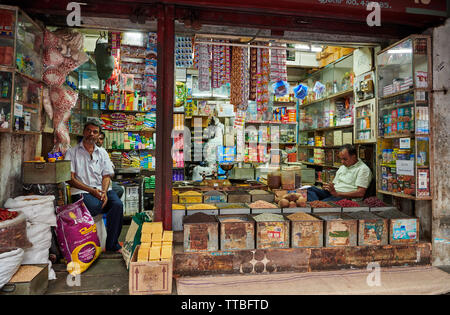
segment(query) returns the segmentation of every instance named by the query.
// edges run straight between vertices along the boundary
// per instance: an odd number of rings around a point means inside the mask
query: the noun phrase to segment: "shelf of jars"
[[[431,65],[431,37],[424,35],[413,35],[383,50],[377,54],[379,96],[378,107],[378,133],[377,150],[378,178],[377,189],[378,193],[414,200],[432,200],[433,154],[431,149],[432,135],[432,107],[431,90],[432,86]]]

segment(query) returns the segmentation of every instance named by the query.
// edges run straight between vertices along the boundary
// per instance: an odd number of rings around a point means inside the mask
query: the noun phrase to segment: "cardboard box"
[[[135,250],[130,263],[129,274],[129,295],[141,295],[164,294],[172,294],[173,257],[172,256],[169,260],[159,261],[137,262],[137,253],[140,247],[141,246],[137,246],[136,250]]]

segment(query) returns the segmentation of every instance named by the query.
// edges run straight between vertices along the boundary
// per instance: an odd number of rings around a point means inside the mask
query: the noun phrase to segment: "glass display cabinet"
[[[43,29],[22,11],[15,7],[0,5],[0,84],[1,88],[0,99],[0,132],[11,132],[36,134],[41,132],[42,126],[41,120],[42,104],[42,79]]]
[[[377,55],[379,105],[378,106],[378,143],[377,156],[379,168],[378,192],[399,197],[420,200],[431,200],[432,192],[432,166],[433,158],[430,146],[432,135],[432,124],[430,120],[432,108],[431,90],[432,86],[431,61],[431,37],[426,35],[413,35],[381,51]]]

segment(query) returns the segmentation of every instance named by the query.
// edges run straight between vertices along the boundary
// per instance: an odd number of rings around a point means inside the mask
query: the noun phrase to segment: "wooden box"
[[[55,184],[65,182],[71,180],[71,161],[67,160],[63,160],[50,163],[38,162],[23,162],[23,184]]]
[[[47,291],[48,287],[48,264],[25,264],[20,266],[19,270],[17,271],[15,275],[22,270],[20,269],[28,266],[32,266],[42,268],[31,280],[27,281],[15,281],[14,277],[6,284],[0,290],[0,295],[43,295]]]
[[[328,213],[323,213],[315,214],[317,217],[325,221],[324,223],[325,247],[345,246],[357,246],[357,220],[350,217],[347,214],[338,212],[330,212]]]
[[[388,220],[380,217],[371,212],[365,211],[361,211],[357,212],[346,213],[351,217],[358,220],[358,246],[369,245],[388,245],[388,231],[389,229]]]
[[[250,215],[222,215],[218,217],[220,225],[220,250],[232,250],[255,249],[255,222]]]
[[[291,246],[292,248],[311,247],[323,247],[323,231],[324,221],[312,215],[307,213],[297,212],[297,213],[286,215],[286,217],[290,222],[290,232]]]
[[[196,252],[215,251],[219,250],[219,235],[218,231],[219,225],[216,218],[214,222],[206,222],[199,220],[194,222],[193,223],[191,219],[188,223],[188,218],[193,216],[188,215],[183,218],[184,236],[184,252]]]
[[[251,195],[248,193],[244,191],[230,191],[227,195],[227,202],[230,203],[250,203],[251,201]]]
[[[371,212],[381,217],[389,220],[389,244],[397,245],[402,244],[408,244],[417,243],[419,240],[419,219],[414,217],[409,216],[396,209],[391,210]]]
[[[256,221],[256,249],[279,248],[289,248],[289,221],[285,219],[282,221],[266,221],[260,222]],[[253,219],[258,215],[252,215]]]
[[[140,245],[138,245],[132,256],[129,269],[129,295],[141,295],[164,294],[172,294],[173,257],[172,259],[161,261],[157,261],[137,262],[137,257]]]

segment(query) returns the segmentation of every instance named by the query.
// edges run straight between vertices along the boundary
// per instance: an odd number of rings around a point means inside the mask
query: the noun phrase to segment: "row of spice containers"
[[[363,211],[343,213],[339,212],[332,212],[308,213],[300,212],[289,214],[276,214],[270,213],[254,214],[210,215],[202,213],[197,213],[183,217],[184,235],[184,252],[199,252],[225,250],[238,250],[280,248],[324,247],[384,245],[390,245],[418,243],[419,222],[417,218],[411,217],[395,209],[381,211]]]
[[[204,193],[192,190],[181,193],[177,191],[173,191],[172,196],[172,202],[175,203],[188,204],[205,202],[206,203],[247,203],[254,202],[260,200],[264,200],[268,202],[272,202],[276,199],[274,193],[265,190],[259,189],[247,191],[234,191],[224,192],[217,190],[211,190]]]
[[[288,201],[288,207],[280,205],[281,201],[277,204],[262,200],[258,200],[251,203],[200,203],[172,204],[172,229],[175,231],[183,231],[183,226],[182,220],[185,215],[201,212],[205,214],[214,215],[237,214],[260,214],[264,213],[283,214],[289,214],[299,212],[309,213],[332,212],[345,212],[368,211],[380,211],[389,210],[394,208],[383,203],[379,200],[375,201],[373,199],[362,202],[356,202],[349,200],[344,200],[333,202],[315,201],[311,202],[307,202],[297,199],[297,203],[294,201]],[[294,202],[290,206],[289,202]]]

